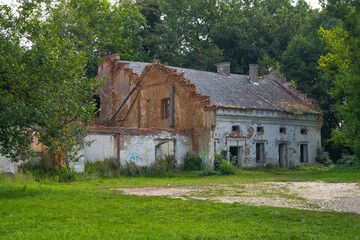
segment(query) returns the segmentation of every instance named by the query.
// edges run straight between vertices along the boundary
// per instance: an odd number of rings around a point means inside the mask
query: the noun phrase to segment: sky
[[[318,0],[306,0],[310,5],[313,8],[320,8],[320,5]],[[12,0],[0,0],[0,3],[5,4],[3,3],[8,4],[9,4],[16,1]]]

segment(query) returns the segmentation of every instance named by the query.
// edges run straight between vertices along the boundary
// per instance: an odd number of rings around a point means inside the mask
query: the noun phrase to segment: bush
[[[236,174],[237,170],[238,170],[235,166],[234,161],[230,162],[230,163],[225,160],[226,161],[222,161],[222,163],[220,165],[220,171],[221,175],[232,175]]]
[[[324,151],[324,149],[323,148],[319,148],[317,152],[317,155],[315,159],[316,162],[322,164],[326,166],[330,166],[328,165],[332,164],[332,162],[329,156],[328,152]]]
[[[102,161],[88,162],[85,163],[85,168],[84,170],[85,174],[98,176],[99,177],[112,177],[117,175],[117,171],[114,158],[107,158]]]
[[[125,164],[121,164],[119,170],[119,174],[121,175],[133,177],[136,176],[142,176],[151,177],[163,175],[167,171],[171,170],[171,166],[173,166],[173,158],[168,157],[164,159],[156,159],[151,165],[147,166],[139,166],[137,165],[133,162],[125,162]]]
[[[53,167],[47,166],[44,164],[44,160],[42,158],[41,160],[37,159],[32,159],[24,163],[19,166],[19,171],[20,171],[26,174],[30,173],[34,178],[37,182],[38,181],[43,178],[50,177],[50,178],[55,174],[55,170]]]
[[[70,168],[63,164],[61,164],[59,168],[59,166],[55,166],[55,170],[58,182],[68,182],[75,181],[77,176],[77,172],[75,170],[71,170]]]
[[[200,171],[202,166],[202,159],[199,157],[195,155],[188,153],[186,153],[186,155],[184,159],[184,163],[183,168],[185,171]]]
[[[221,175],[232,175],[237,173],[238,169],[235,165],[237,158],[236,160],[235,156],[231,162],[228,162],[226,158],[221,154],[217,154],[215,153],[214,165],[214,169],[215,171],[219,171]]]
[[[358,158],[354,155],[346,154],[342,154],[342,157],[338,160],[336,164],[338,165],[350,167],[360,167],[360,162]]]

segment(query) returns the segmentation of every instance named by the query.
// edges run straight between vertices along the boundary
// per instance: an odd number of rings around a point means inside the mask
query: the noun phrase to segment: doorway
[[[282,167],[287,167],[287,144],[279,144],[279,165]]]
[[[229,150],[230,156],[230,161],[232,162],[234,158],[235,157],[236,157],[236,161],[235,164],[238,165],[240,164],[242,151],[242,147],[234,146],[230,146]]]

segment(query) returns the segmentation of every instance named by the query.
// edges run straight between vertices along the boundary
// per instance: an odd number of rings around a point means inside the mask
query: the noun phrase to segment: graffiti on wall
[[[130,152],[130,157],[129,161],[132,162],[130,161],[140,162],[138,161],[143,161],[143,160],[147,162],[149,161],[149,154],[148,156],[149,149],[146,149],[145,152],[145,156],[144,160],[137,152]]]

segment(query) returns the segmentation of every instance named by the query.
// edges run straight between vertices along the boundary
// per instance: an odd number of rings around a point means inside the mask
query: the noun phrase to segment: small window
[[[166,98],[168,99],[163,99],[162,102],[162,118],[164,119],[168,119],[169,117],[169,113],[170,99]]]
[[[264,133],[264,127],[257,127],[257,133]]]
[[[286,134],[286,128],[280,127],[280,133],[282,134]]]
[[[256,143],[256,163],[265,163],[265,154],[264,143]]]
[[[100,99],[99,95],[95,95],[93,96],[93,100],[94,102],[96,107],[95,112],[96,112],[95,116],[98,117],[100,116]]]
[[[301,128],[300,134],[301,133],[303,135],[307,135],[307,129],[305,128]]]
[[[308,145],[306,144],[300,144],[300,162],[303,163],[307,163],[308,161]]]
[[[240,129],[238,125],[234,125],[233,127],[232,125],[232,131],[234,132],[235,131],[239,131],[239,129]]]

